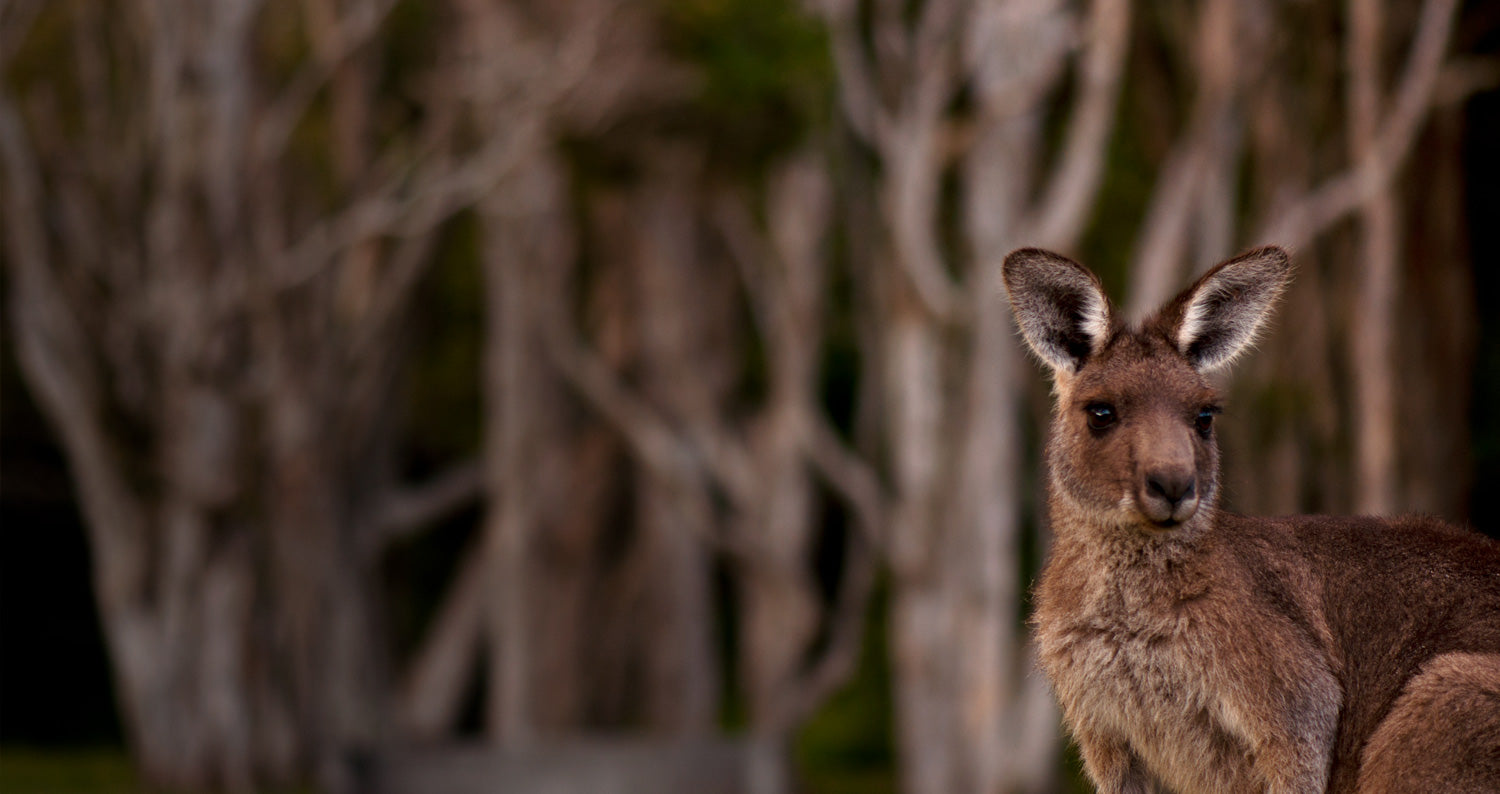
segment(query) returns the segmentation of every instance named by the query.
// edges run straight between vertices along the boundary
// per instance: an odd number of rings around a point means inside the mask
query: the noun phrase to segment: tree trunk
[[[288,239],[308,226],[308,183],[280,157],[283,131],[309,110],[295,98],[260,91],[272,84],[258,55],[260,2],[88,4],[45,8],[80,69],[58,78],[87,100],[61,111],[38,98],[55,90],[18,81],[0,86],[0,140],[6,172],[7,265],[14,271],[14,321],[25,377],[64,443],[89,530],[97,597],[126,735],[152,786],[242,790],[295,783],[316,775],[335,786],[339,752],[383,738],[386,682],[372,569],[380,549],[378,521],[388,453],[401,311],[423,259],[409,245],[371,246],[381,228],[331,220],[294,244]],[[342,74],[333,90],[341,107],[372,101],[349,59],[382,14],[368,5],[332,21],[343,38],[321,55]],[[342,175],[352,184],[367,178],[357,145]],[[339,121],[357,127],[374,114],[354,114]],[[409,227],[403,240],[419,240],[427,227]],[[425,179],[400,183],[425,196]]]
[[[546,620],[561,583],[550,581],[559,576],[587,575],[587,571],[556,570],[540,552],[555,526],[558,510],[573,497],[562,483],[573,477],[562,461],[570,452],[561,384],[545,356],[547,327],[565,313],[574,232],[567,218],[561,166],[542,148],[536,154],[509,182],[510,191],[495,194],[481,206],[485,229],[483,265],[487,313],[484,382],[486,405],[486,486],[490,507],[483,532],[492,592],[487,605],[489,676],[487,722],[490,736],[507,747],[520,747],[536,739],[544,715],[556,716],[563,706],[542,699],[548,693],[565,696],[564,688],[538,686],[550,675],[575,667],[556,656],[577,645],[583,623]],[[585,683],[574,680],[571,685],[586,692]]]
[[[766,261],[742,262],[745,280],[765,338],[769,384],[765,407],[747,426],[747,452],[754,470],[755,496],[743,506],[735,535],[749,550],[737,567],[736,581],[742,601],[740,663],[753,731],[779,739],[791,730],[808,704],[797,702],[823,612],[811,561],[816,529],[816,502],[804,441],[814,430],[818,408],[816,404],[818,364],[826,297],[826,272],[822,245],[830,215],[831,189],[826,174],[810,152],[775,169],[767,189],[767,244],[740,253],[747,260],[758,254]]]
[[[1397,258],[1401,244],[1399,234],[1401,221],[1392,188],[1388,185],[1363,202],[1359,212],[1359,240],[1357,257],[1360,267],[1350,338],[1355,420],[1355,510],[1361,514],[1390,514],[1400,499],[1397,487],[1397,440],[1394,323],[1396,312]],[[1347,4],[1350,32],[1345,51],[1349,76],[1347,129],[1350,160],[1357,161],[1370,156],[1381,112],[1381,57],[1383,12],[1377,0],[1352,0]]]
[[[1022,587],[1019,413],[1023,392],[1003,301],[998,266],[1007,251],[1021,245],[1072,246],[1083,228],[1098,189],[1129,30],[1129,5],[1121,2],[1093,2],[1085,18],[1060,4],[988,4],[930,0],[908,14],[874,3],[865,22],[853,3],[823,2],[831,27],[846,116],[882,161],[880,217],[889,236],[889,260],[874,268],[879,284],[879,354],[892,486],[889,553],[893,576],[891,632],[903,790],[917,794],[1044,789],[1050,785],[1056,720],[1050,697],[1032,668],[1020,628]],[[1050,169],[1044,169],[1043,121],[1076,48],[1078,67],[1068,134]],[[942,211],[948,175],[961,187],[965,223],[954,245]],[[961,90],[970,111],[964,116],[951,107]]]
[[[734,373],[729,282],[724,272],[701,264],[693,202],[699,191],[696,152],[670,149],[652,156],[637,202],[639,235],[631,263],[642,397],[684,428],[712,428],[717,422]],[[635,520],[643,556],[635,573],[645,607],[644,712],[646,726],[661,732],[688,735],[706,732],[716,723],[719,702],[718,659],[714,639],[714,606],[708,542],[720,525],[705,491],[663,479],[658,472],[645,470],[638,473]]]

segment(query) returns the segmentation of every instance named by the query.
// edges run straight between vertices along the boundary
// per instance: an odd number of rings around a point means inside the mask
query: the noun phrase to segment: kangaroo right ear
[[[1065,257],[1042,249],[1024,248],[1011,253],[1004,259],[1003,276],[1012,309],[1023,336],[1036,355],[1053,370],[1074,373],[1107,341],[1113,322],[1110,304],[1097,277],[1079,264]]]

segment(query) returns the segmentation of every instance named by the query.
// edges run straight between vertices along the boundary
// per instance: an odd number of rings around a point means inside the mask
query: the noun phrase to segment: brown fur
[[[1088,315],[1103,297],[1088,271],[1055,254],[1027,249],[1006,258],[1005,278],[1024,336],[1055,373],[1057,402],[1048,447],[1049,517],[1057,539],[1036,591],[1035,626],[1040,658],[1096,787],[1105,792],[1299,792],[1500,791],[1500,543],[1438,521],[1418,518],[1242,517],[1218,510],[1218,443],[1201,417],[1220,400],[1205,373],[1226,363],[1250,343],[1291,272],[1284,253],[1262,248],[1218,267],[1141,325],[1129,328]],[[1106,427],[1089,426],[1100,405],[1111,409]]]

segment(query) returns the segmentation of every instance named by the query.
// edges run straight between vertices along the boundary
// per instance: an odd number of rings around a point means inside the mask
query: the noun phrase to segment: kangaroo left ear
[[[1253,250],[1217,265],[1162,309],[1158,316],[1170,339],[1198,370],[1206,372],[1226,366],[1254,343],[1277,300],[1290,282],[1292,269],[1287,253],[1279,247],[1270,246]]]

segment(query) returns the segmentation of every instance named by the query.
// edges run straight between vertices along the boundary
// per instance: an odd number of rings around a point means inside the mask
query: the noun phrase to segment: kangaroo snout
[[[1140,511],[1155,524],[1162,527],[1174,526],[1189,520],[1196,511],[1199,502],[1194,472],[1188,468],[1174,467],[1146,471],[1137,496],[1137,501]]]
[[[1200,504],[1204,489],[1197,472],[1197,456],[1192,431],[1180,425],[1170,412],[1159,412],[1142,418],[1136,439],[1136,508],[1144,517],[1158,528],[1170,528],[1185,523],[1194,516]]]

